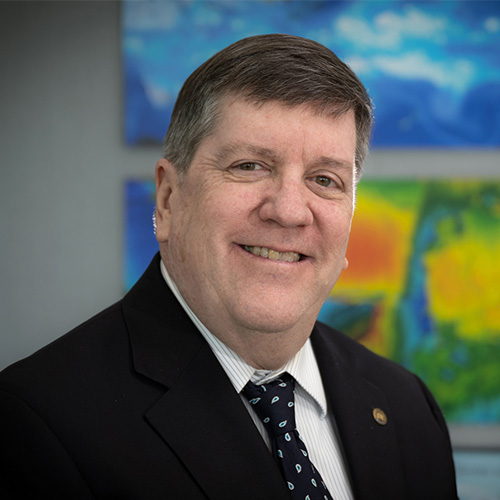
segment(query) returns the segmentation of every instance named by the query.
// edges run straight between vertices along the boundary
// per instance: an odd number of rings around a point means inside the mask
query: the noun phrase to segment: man
[[[142,499],[282,499],[299,498],[448,500],[457,498],[453,463],[447,429],[439,408],[420,380],[400,367],[373,354],[355,342],[316,321],[317,314],[347,262],[345,257],[355,202],[356,185],[368,147],[372,110],[366,91],[351,70],[329,50],[313,41],[285,35],[266,35],[241,40],[215,55],[192,74],[181,90],[165,140],[164,158],[157,163],[155,227],[160,251],[137,284],[124,299],[34,355],[4,371],[0,377],[2,433],[1,498]],[[279,435],[268,425],[277,407],[288,415],[275,421],[287,431]]]

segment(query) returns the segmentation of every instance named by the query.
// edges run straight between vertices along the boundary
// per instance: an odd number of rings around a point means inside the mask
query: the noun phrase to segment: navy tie
[[[272,453],[287,483],[294,500],[332,500],[319,473],[311,462],[305,445],[298,433],[295,423],[294,398],[294,378],[286,372],[281,377],[269,383],[258,386],[249,381],[242,391],[263,423],[271,439],[272,445]]]

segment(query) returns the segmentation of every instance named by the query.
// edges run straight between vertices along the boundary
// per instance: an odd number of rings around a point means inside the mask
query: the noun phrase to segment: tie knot
[[[278,378],[266,384],[258,385],[248,382],[242,391],[245,396],[258,416],[264,424],[270,437],[292,432],[295,428],[294,397],[294,380],[292,376],[286,373]]]

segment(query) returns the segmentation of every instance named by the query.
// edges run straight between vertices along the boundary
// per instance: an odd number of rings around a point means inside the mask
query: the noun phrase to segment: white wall
[[[0,369],[39,348],[121,297],[122,221],[122,185],[126,177],[152,175],[161,147],[127,148],[122,139],[122,91],[119,28],[119,3],[109,1],[40,2],[0,2],[0,268]],[[458,176],[500,178],[500,151],[374,151],[368,161],[367,177]]]
[[[114,2],[0,2],[0,201],[1,205],[0,220],[0,368],[40,347],[63,333],[121,296],[122,200],[122,183],[126,176],[152,174],[159,149],[128,149],[123,145],[121,129],[122,101],[119,32],[119,4]]]

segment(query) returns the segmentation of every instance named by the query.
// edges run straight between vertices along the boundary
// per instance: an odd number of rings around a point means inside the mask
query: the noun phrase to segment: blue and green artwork
[[[313,39],[329,47],[356,72],[367,88],[374,102],[376,116],[373,147],[498,147],[500,143],[500,1],[388,1],[271,1],[267,0],[237,1],[180,0],[176,1],[123,1],[122,6],[122,44],[125,110],[125,139],[128,144],[160,143],[165,134],[178,91],[191,72],[212,55],[236,40],[247,36],[276,32],[297,35]]]

